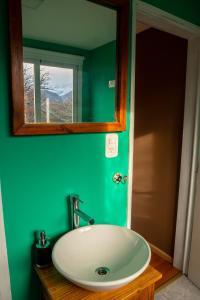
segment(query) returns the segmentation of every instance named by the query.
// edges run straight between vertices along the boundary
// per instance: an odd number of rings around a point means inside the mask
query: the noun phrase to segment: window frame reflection
[[[85,58],[83,56],[79,56],[38,49],[33,48],[23,47],[23,63],[29,63],[34,65],[34,117],[34,123],[43,124],[53,123],[51,124],[68,124],[80,122],[82,121],[82,74],[83,62]],[[41,76],[41,66],[46,66],[58,68],[69,69],[73,70],[73,84],[72,107],[72,117],[71,122],[46,122],[42,121],[41,114],[41,84],[40,80]],[[26,124],[31,124],[31,122],[27,122],[26,113],[24,111]]]

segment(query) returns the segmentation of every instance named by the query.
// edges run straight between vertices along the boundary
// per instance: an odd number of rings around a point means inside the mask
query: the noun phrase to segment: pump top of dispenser
[[[39,248],[45,248],[49,246],[50,244],[50,242],[46,236],[46,234],[44,230],[43,231],[39,231],[37,235],[37,242],[36,247]]]

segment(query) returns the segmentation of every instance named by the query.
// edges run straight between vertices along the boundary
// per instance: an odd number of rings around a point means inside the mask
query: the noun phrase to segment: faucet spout
[[[89,216],[85,213],[79,209],[79,204],[80,202],[84,203],[79,199],[79,196],[74,194],[73,193],[70,197],[71,211],[71,217],[72,225],[72,229],[76,229],[80,227],[80,218],[81,218],[85,221],[90,225],[93,225],[95,223],[94,219]]]
[[[79,209],[77,209],[73,212],[85,221],[90,225],[93,225],[95,221],[93,221],[95,220],[83,212]]]

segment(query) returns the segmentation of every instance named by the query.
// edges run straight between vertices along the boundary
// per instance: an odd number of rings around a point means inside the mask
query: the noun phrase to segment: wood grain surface
[[[182,273],[172,265],[173,264],[169,262],[161,257],[157,254],[153,252],[152,251],[152,255],[150,265],[162,274],[162,278],[156,282],[155,287],[156,289],[165,284],[169,281],[176,277],[178,275]]]
[[[40,280],[45,298],[45,299],[58,300],[70,299],[71,300],[81,300],[79,299],[88,300],[96,300],[100,299],[109,300],[113,299],[118,300],[130,299],[137,300],[149,300],[153,299],[154,291],[154,285],[157,281],[161,279],[162,275],[156,270],[153,267],[149,266],[144,273],[130,283],[121,288],[117,289],[113,291],[105,292],[91,292],[81,288],[73,284],[60,275],[52,265],[50,268],[45,269],[41,269],[35,268]]]

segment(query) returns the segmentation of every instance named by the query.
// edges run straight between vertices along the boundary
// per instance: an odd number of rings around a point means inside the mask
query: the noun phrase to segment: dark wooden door
[[[132,228],[144,236],[148,241],[173,257],[174,240],[176,221],[181,150],[184,107],[187,52],[187,41],[183,39],[167,33],[151,28],[137,35],[136,46],[136,91],[135,114],[134,157],[133,182]]]

